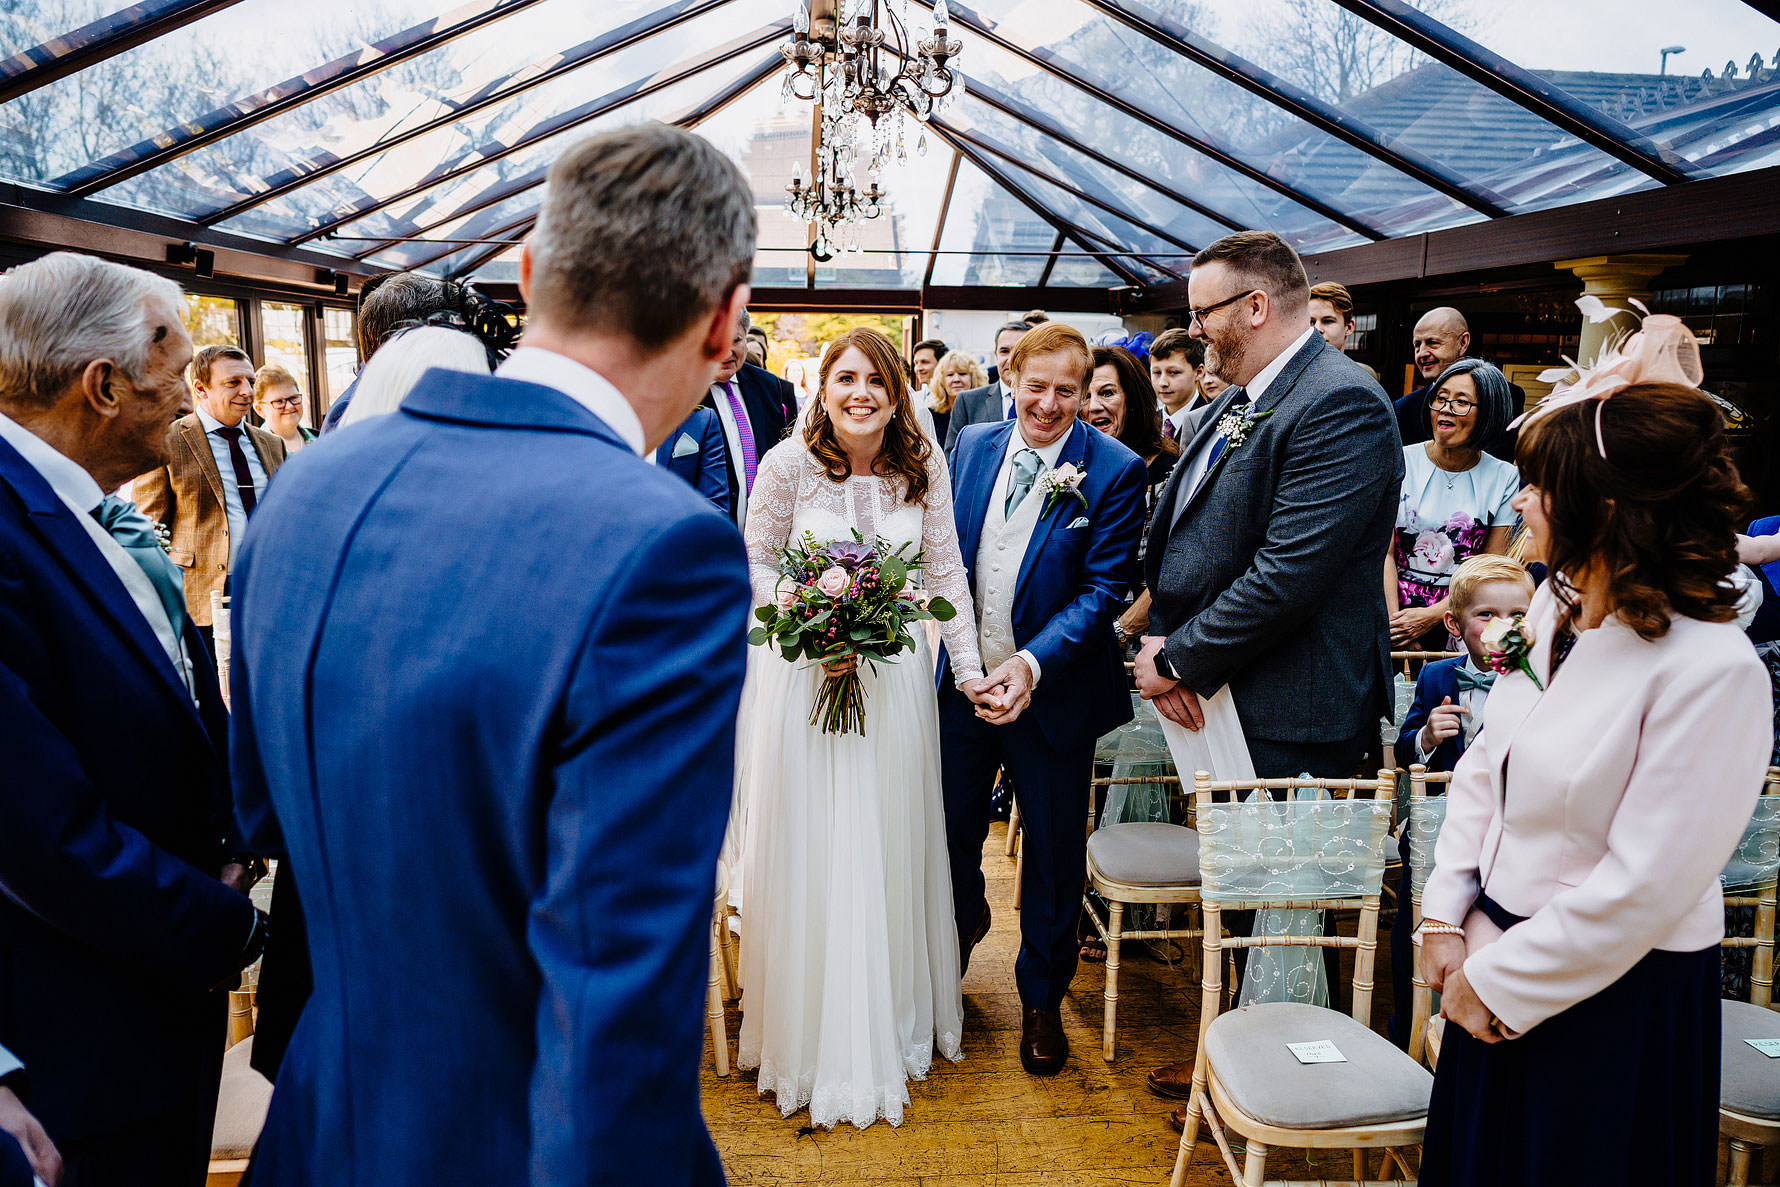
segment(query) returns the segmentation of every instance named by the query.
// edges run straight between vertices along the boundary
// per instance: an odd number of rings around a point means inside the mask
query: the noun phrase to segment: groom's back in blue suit
[[[301,889],[316,984],[280,1072],[253,1176],[256,1185],[721,1183],[722,1172],[699,1112],[697,1090],[714,866],[729,806],[748,599],[744,550],[735,529],[679,477],[643,463],[606,424],[564,394],[533,384],[431,371],[397,414],[342,431],[289,466],[257,512],[236,573],[235,764],[250,842],[288,857]]]

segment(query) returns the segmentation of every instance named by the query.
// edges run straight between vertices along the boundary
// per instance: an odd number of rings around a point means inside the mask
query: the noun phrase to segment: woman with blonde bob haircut
[[[738,1066],[760,1069],[759,1092],[772,1094],[786,1117],[807,1105],[815,1126],[901,1121],[909,1079],[924,1079],[934,1054],[961,1059],[962,998],[942,792],[935,666],[924,630],[916,630],[911,650],[861,667],[866,717],[863,734],[824,733],[811,719],[823,665],[789,663],[766,648],[753,648],[740,725],[738,785],[744,920],[741,974],[747,992]],[[974,616],[941,451],[920,423],[899,353],[882,333],[861,327],[841,335],[822,357],[819,391],[805,408],[801,430],[761,458],[744,528],[758,606],[798,607],[797,589],[781,584],[781,555],[790,543],[884,545],[925,561],[918,575],[926,593],[946,599],[958,613],[940,626],[960,688],[983,693]]]
[[[1719,878],[1752,815],[1772,743],[1769,679],[1735,622],[1736,531],[1749,495],[1729,457],[1720,410],[1702,391],[1698,347],[1679,319],[1660,315],[1525,417],[1516,455],[1526,485],[1513,500],[1550,575],[1523,617],[1492,623],[1481,639],[1498,671],[1475,742],[1458,761],[1424,899],[1422,966],[1448,1021],[1429,1109],[1420,1182],[1425,1186],[1595,1182],[1657,1187],[1706,1187],[1715,1180],[1721,1066],[1720,957],[1724,913]]]

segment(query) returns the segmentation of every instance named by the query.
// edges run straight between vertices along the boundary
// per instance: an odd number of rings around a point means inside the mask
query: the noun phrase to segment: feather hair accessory
[[[1533,423],[1562,408],[1588,400],[1596,401],[1594,428],[1598,452],[1606,460],[1600,410],[1611,396],[1634,385],[1665,383],[1697,389],[1704,378],[1697,340],[1680,319],[1671,315],[1651,315],[1640,301],[1631,302],[1643,316],[1640,329],[1606,344],[1593,362],[1582,366],[1565,357],[1568,367],[1551,369],[1539,374],[1539,381],[1557,383],[1552,392],[1509,426],[1513,428]],[[1596,297],[1586,295],[1575,302],[1590,322],[1605,322],[1624,312],[1607,306]]]

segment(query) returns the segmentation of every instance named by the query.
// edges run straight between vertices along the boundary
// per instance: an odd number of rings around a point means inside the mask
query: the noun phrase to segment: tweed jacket
[[[1207,408],[1158,500],[1145,556],[1147,584],[1152,594],[1151,634],[1165,636],[1167,658],[1188,688],[1204,698],[1229,685],[1247,737],[1290,742],[1345,742],[1377,729],[1378,719],[1391,713],[1388,620],[1380,577],[1403,481],[1402,451],[1386,395],[1364,370],[1313,334],[1262,392],[1247,439],[1226,453],[1198,487],[1175,498],[1198,450],[1215,438],[1218,423],[1243,391],[1231,387]]]
[[[170,456],[168,464],[136,479],[132,485],[133,500],[144,514],[167,527],[171,533],[169,556],[182,570],[187,611],[193,622],[203,627],[211,624],[210,592],[222,589],[228,574],[229,541],[223,481],[199,417],[194,413],[175,421],[170,430]],[[276,435],[242,422],[269,479],[286,458],[286,447]]]

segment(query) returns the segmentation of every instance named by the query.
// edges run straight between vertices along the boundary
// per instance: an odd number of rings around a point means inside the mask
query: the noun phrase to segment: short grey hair
[[[601,133],[568,149],[550,169],[546,194],[530,242],[532,277],[529,293],[532,316],[562,327],[623,335],[645,350],[657,350],[724,302],[751,274],[757,235],[757,218],[752,188],[732,160],[705,139],[679,128],[653,123]]]
[[[182,318],[183,292],[173,281],[142,270],[74,252],[58,251],[7,271],[0,278],[0,406],[50,408],[93,360],[107,359],[134,380],[146,373],[151,349]]]
[[[427,371],[433,368],[487,376],[489,372],[487,353],[480,339],[468,332],[447,327],[423,326],[398,332],[387,339],[359,373],[354,385],[352,399],[341,419],[340,428],[396,411]]]
[[[745,307],[740,314],[740,323],[741,331],[744,336],[748,334],[752,328],[752,321],[748,310]]]

